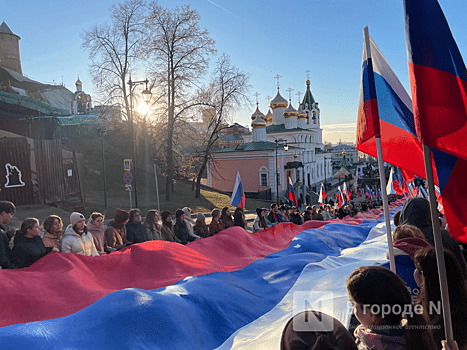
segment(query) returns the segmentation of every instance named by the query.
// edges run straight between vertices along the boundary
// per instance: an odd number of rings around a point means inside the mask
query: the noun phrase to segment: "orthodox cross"
[[[269,96],[266,96],[267,102],[268,100],[268,106],[270,104],[271,96],[267,95]]]
[[[289,100],[291,100],[292,91],[294,91],[294,88],[293,90],[290,86],[289,89],[285,90],[289,92]]]
[[[299,105],[300,104],[300,100],[301,92],[299,91],[297,92],[298,100]]]
[[[310,70],[308,70],[306,71],[307,75],[307,80],[309,80],[309,76]]]
[[[255,94],[256,98],[256,103],[258,107],[259,101],[259,97],[260,95],[257,91]]]
[[[277,79],[277,87],[279,90],[279,79],[283,76],[281,76],[278,74],[273,78]]]

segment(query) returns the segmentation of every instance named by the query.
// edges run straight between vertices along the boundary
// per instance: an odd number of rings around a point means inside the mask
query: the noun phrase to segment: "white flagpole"
[[[431,217],[435,247],[440,285],[442,305],[446,339],[448,344],[452,346],[453,334],[451,319],[451,312],[446,275],[446,271],[443,245],[440,230],[440,226],[437,208],[437,202],[435,192],[431,155],[431,151],[429,147],[423,144],[424,157],[426,174],[428,186],[428,190],[430,206]]]
[[[386,190],[386,181],[385,177],[383,157],[381,141],[381,135],[376,135],[375,137],[377,150],[378,162],[380,177],[381,188],[382,192],[382,196],[386,228],[389,255],[390,267],[391,271],[396,272],[395,261],[392,236],[391,229],[389,207],[388,198]],[[371,53],[370,40],[368,26],[364,27],[364,38],[367,55],[367,59],[371,61]]]

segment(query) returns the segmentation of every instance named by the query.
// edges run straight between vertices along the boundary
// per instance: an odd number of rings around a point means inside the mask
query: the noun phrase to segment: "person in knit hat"
[[[195,223],[194,229],[194,233],[203,238],[210,236],[210,234],[207,226],[205,220],[205,215],[201,212],[200,211],[197,215],[197,219]]]
[[[174,233],[172,220],[172,216],[171,212],[167,211],[163,211],[161,214],[162,224],[161,229],[161,233],[162,239],[166,241],[173,242],[181,243],[181,241],[176,237]]]
[[[196,223],[191,218],[191,214],[192,212],[190,208],[186,207],[182,208],[183,213],[184,211],[185,216],[184,220],[187,226],[188,231],[189,235],[195,239],[195,240],[200,238],[202,238],[194,233],[193,225]]]
[[[185,221],[185,214],[183,210],[179,209],[176,212],[175,217],[176,215],[176,221],[174,227],[174,233],[176,237],[180,240],[182,244],[187,244],[187,243],[195,240],[195,238],[194,237],[189,235],[189,233],[187,225]]]
[[[61,252],[66,253],[71,253],[69,252],[90,256],[99,256],[94,243],[92,235],[88,230],[85,223],[85,218],[83,214],[77,212],[73,212],[70,216],[70,224],[65,231],[62,238],[61,243]]]
[[[127,233],[125,225],[129,220],[129,213],[126,211],[121,209],[117,209],[114,219],[109,223],[107,228],[105,232],[105,248],[107,252],[115,251],[124,247],[129,243],[126,238]]]

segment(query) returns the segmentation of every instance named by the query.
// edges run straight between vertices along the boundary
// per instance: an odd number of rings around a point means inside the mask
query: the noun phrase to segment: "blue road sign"
[[[124,176],[124,180],[125,184],[131,184],[132,180],[132,175],[130,171],[125,171]]]

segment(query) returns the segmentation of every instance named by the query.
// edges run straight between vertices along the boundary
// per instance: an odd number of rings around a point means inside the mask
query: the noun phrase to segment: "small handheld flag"
[[[288,177],[289,187],[289,199],[292,203],[294,206],[298,206],[298,201],[296,196],[294,192],[294,188],[290,176]]]
[[[369,198],[370,202],[372,200],[372,196],[371,191],[368,186],[365,186],[365,194],[368,200]]]
[[[340,206],[341,208],[344,203],[343,195],[341,189],[339,185],[336,197],[337,196],[338,204],[339,208]]]
[[[344,198],[346,202],[350,200],[350,194],[348,190],[347,189],[346,183],[344,181],[343,186],[342,193]]]
[[[320,205],[323,205],[324,201],[326,198],[326,194],[325,189],[323,183],[321,183],[319,196],[318,203],[319,201]]]
[[[237,173],[236,180],[231,199],[231,204],[236,207],[244,209],[245,207],[245,196],[244,192],[243,187],[239,173],[238,171]]]

